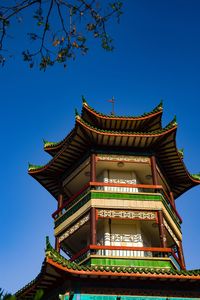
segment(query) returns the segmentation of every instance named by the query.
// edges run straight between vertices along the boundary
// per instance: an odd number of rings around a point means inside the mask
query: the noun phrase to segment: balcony
[[[162,268],[168,268],[181,269],[181,263],[179,259],[172,248],[135,247],[113,246],[89,245],[76,254],[77,255],[72,256],[70,260],[78,264],[89,265],[99,265],[103,266],[107,265],[120,266],[139,267]]]
[[[153,185],[118,183],[92,182],[89,182],[84,186],[65,203],[62,206],[62,207],[55,211],[52,215],[55,221],[55,228],[61,224],[65,220],[91,199],[112,199],[127,200],[129,201],[133,200],[138,201],[161,201],[169,214],[179,229],[182,222],[182,220],[172,202],[171,199],[161,185]]]

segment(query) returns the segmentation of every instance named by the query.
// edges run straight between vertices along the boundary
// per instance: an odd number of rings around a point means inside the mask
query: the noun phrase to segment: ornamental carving
[[[173,239],[176,243],[178,245],[179,245],[179,241],[174,233],[171,228],[168,224],[164,218],[164,225],[167,230]]]
[[[150,220],[156,220],[156,212],[140,211],[130,211],[120,210],[122,211],[116,210],[98,210],[98,217],[103,218],[116,218],[129,219],[133,219]]]
[[[117,234],[111,234],[110,237],[110,241],[113,243],[117,242],[136,243],[141,243],[143,242],[142,237],[140,233],[138,234],[121,234],[115,233]]]
[[[67,230],[64,234],[59,237],[59,243],[61,242],[72,234],[87,222],[90,218],[90,214],[87,214],[86,216],[81,219],[75,224]]]
[[[100,154],[97,156],[98,160],[107,161],[119,161],[130,162],[145,163],[149,163],[150,161],[151,160],[147,157],[139,156],[127,156],[119,155],[121,156],[113,155],[102,155]]]

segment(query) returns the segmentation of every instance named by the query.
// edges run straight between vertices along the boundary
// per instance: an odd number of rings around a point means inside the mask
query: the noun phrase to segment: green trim
[[[196,179],[194,180],[199,180],[200,182],[200,173],[196,174],[191,174],[192,178]]]
[[[82,104],[84,104],[88,105],[86,100],[84,96],[82,94]]]
[[[180,153],[181,158],[185,157],[184,156],[184,148],[182,148],[178,150],[179,155]]]
[[[54,147],[60,144],[60,142],[50,142],[43,139],[44,147],[44,148],[53,147]]]
[[[88,262],[90,266],[91,265],[96,265],[113,266],[117,266],[136,267],[155,268],[166,268],[171,269],[169,268],[174,268],[172,263],[169,261],[162,260],[138,259],[122,259],[114,258],[116,259],[108,258],[90,258]]]
[[[28,171],[33,171],[37,170],[41,168],[43,168],[43,166],[41,165],[35,165],[28,163]]]
[[[161,195],[142,194],[137,193],[133,194],[131,194],[125,193],[127,194],[121,193],[111,193],[102,191],[97,192],[92,191],[92,198],[97,199],[116,199],[114,198],[125,200],[134,200],[153,201],[157,201],[161,200]]]

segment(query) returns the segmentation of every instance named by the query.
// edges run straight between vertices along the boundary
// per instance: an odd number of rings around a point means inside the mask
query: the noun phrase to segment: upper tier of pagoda
[[[118,153],[132,155],[144,155],[148,156],[155,155],[158,164],[169,184],[175,198],[194,186],[200,183],[200,176],[190,174],[184,165],[182,153],[177,149],[176,142],[176,138],[177,124],[175,119],[163,128],[161,124],[162,112],[162,103],[149,113],[144,114],[136,117],[130,117],[101,114],[90,107],[83,98],[83,105],[81,115],[76,113],[75,125],[71,132],[60,142],[57,143],[45,142],[44,147],[45,151],[52,155],[50,162],[43,166],[29,165],[29,174],[39,182],[57,199],[60,188],[60,183],[65,177],[77,162],[88,156],[90,152],[109,153]]]

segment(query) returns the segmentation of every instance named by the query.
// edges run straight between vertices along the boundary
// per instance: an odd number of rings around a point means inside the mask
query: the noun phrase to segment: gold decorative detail
[[[147,157],[139,156],[131,156],[119,155],[121,156],[115,155],[108,155],[98,154],[97,158],[98,160],[107,161],[116,161],[120,162],[121,161],[126,162],[130,162],[145,163],[149,163],[150,161],[151,160]]]
[[[61,242],[72,234],[87,222],[90,218],[90,214],[87,214],[86,216],[81,219],[75,224],[71,227],[63,234],[59,237],[59,242]]]
[[[171,236],[176,243],[178,245],[179,245],[179,241],[174,233],[171,228],[168,224],[164,218],[164,225]]]
[[[135,211],[115,210],[98,210],[98,216],[102,218],[116,218],[129,219],[133,219],[150,220],[156,220],[156,214],[155,212],[141,211]]]

